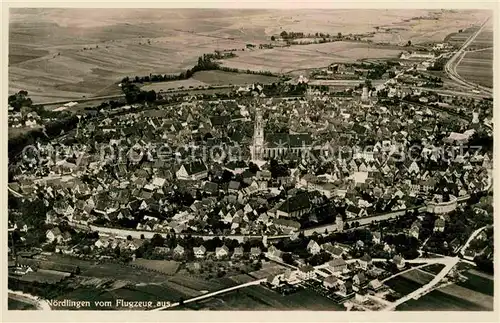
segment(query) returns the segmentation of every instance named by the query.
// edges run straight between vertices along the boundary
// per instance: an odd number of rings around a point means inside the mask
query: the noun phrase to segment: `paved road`
[[[478,234],[489,226],[484,226],[474,231],[463,246],[459,249],[460,254],[464,255],[465,252],[469,246],[471,242]]]
[[[383,309],[383,311],[388,311],[395,310],[397,306],[402,304],[411,299],[418,298],[439,283],[451,270],[459,261],[459,257],[446,257],[444,258],[437,258],[442,261],[440,263],[446,263],[445,267],[428,283],[424,285],[420,288],[405,296],[399,299]]]
[[[477,99],[482,99],[486,97],[492,97],[492,95],[490,94],[484,94],[455,90],[449,90],[438,88],[432,88],[420,87],[410,86],[406,88],[413,89],[417,89],[423,91],[434,92],[439,94],[443,96],[465,96]]]
[[[34,104],[34,106],[51,105],[62,104],[60,105],[65,104],[70,102],[74,102],[81,103],[94,101],[101,100],[112,99],[116,99],[124,97],[123,93],[120,95],[115,95],[101,96],[91,97],[83,99],[62,100],[53,101],[38,103]]]
[[[205,299],[210,298],[217,295],[229,292],[250,286],[256,285],[260,285],[260,283],[264,282],[268,279],[265,278],[263,279],[257,280],[239,285],[228,288],[213,292],[209,293],[186,300],[183,302],[184,304],[202,300]],[[171,304],[169,306],[165,306],[154,309],[151,311],[161,311],[170,308],[176,307],[180,305],[179,301]]]
[[[454,81],[458,84],[467,88],[476,88],[487,94],[492,95],[492,89],[465,80],[457,73],[456,68],[465,55],[466,53],[465,49],[470,45],[481,32],[484,28],[489,20],[489,17],[480,27],[475,33],[468,38],[462,46],[452,57],[446,64],[444,70],[448,75],[450,79]]]
[[[51,308],[47,301],[44,300],[36,296],[18,291],[14,291],[9,289],[8,294],[14,296],[11,298],[15,299],[19,299],[27,302],[35,306],[36,306],[37,310],[50,311],[51,311]]]
[[[9,187],[8,186],[8,191],[12,193],[15,197],[21,198],[24,196],[18,192],[14,190]]]

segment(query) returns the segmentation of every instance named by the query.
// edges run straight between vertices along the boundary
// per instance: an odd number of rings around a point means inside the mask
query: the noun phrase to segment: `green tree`
[[[271,36],[271,41],[275,41],[275,36],[273,36],[275,35]]]

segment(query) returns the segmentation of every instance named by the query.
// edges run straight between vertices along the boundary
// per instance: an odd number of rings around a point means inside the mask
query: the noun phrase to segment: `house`
[[[337,287],[339,283],[339,279],[337,277],[330,275],[331,276],[327,276],[323,281],[323,286],[326,288],[335,288]]]
[[[55,248],[55,252],[57,253],[68,254],[73,254],[74,250],[69,246],[61,245],[57,245]]]
[[[280,261],[282,261],[282,256],[283,252],[274,246],[272,246],[268,248],[267,255],[268,258]]]
[[[480,241],[484,241],[487,240],[487,235],[485,231],[481,231],[476,237],[476,239]]]
[[[230,181],[228,185],[228,192],[231,193],[237,193],[239,191],[240,187],[240,182],[234,181]]]
[[[108,247],[110,243],[108,239],[100,238],[94,243],[94,246],[100,249],[102,248],[106,248]]]
[[[173,249],[174,255],[183,256],[185,252],[185,250],[183,246],[179,245],[178,245]]]
[[[445,228],[445,221],[443,219],[439,218],[437,219],[436,220],[434,226],[434,232],[443,232]]]
[[[176,173],[176,177],[181,180],[202,180],[208,176],[208,170],[205,164],[201,161],[192,161],[194,162],[182,164],[180,168]]]
[[[323,250],[328,253],[332,255],[334,259],[340,259],[345,252],[343,249],[337,246],[334,246],[330,243],[328,243],[323,245]]]
[[[308,193],[301,193],[289,198],[278,208],[277,213],[277,217],[293,217],[297,218],[310,211],[311,207],[311,204]]]
[[[347,218],[354,218],[366,216],[367,214],[366,210],[353,205],[349,205],[346,209],[346,214]]]
[[[310,265],[306,265],[299,268],[299,270],[298,275],[301,279],[306,280],[312,279],[316,277],[315,271],[314,267]]]
[[[269,275],[267,279],[267,283],[275,287],[278,287],[281,283],[281,281],[278,275]]]
[[[384,288],[384,285],[377,279],[372,279],[368,284],[368,289],[376,292]]]
[[[278,228],[285,232],[290,233],[297,232],[300,228],[301,226],[299,222],[293,220],[282,218],[278,218],[273,221],[274,225]]]
[[[234,259],[238,259],[242,257],[243,257],[244,251],[242,247],[236,247],[236,249],[235,247],[231,258]]]
[[[63,239],[62,233],[58,227],[55,227],[55,228],[47,230],[46,235],[47,240],[51,243],[54,241],[61,242]]]
[[[373,243],[376,244],[380,244],[381,242],[381,233],[379,232],[374,232],[372,238]]]
[[[228,247],[224,245],[225,246],[219,247],[217,247],[215,251],[215,254],[218,259],[221,259],[227,257],[229,255],[229,251]]]
[[[196,258],[202,258],[204,257],[206,252],[206,249],[203,245],[199,247],[193,247],[193,252]]]
[[[163,254],[167,254],[170,250],[170,248],[166,247],[158,246],[154,248],[154,253],[159,255]]]
[[[204,184],[203,191],[209,194],[217,194],[218,190],[218,184],[213,182],[207,182]]]
[[[366,277],[364,273],[360,272],[353,276],[353,285],[355,290],[358,291],[362,289],[367,283],[368,282]]]
[[[22,265],[14,268],[14,274],[19,275],[24,275],[30,272],[34,272],[34,268],[32,266],[26,265]]]
[[[252,247],[250,251],[250,255],[252,258],[256,258],[260,257],[260,256],[262,252],[260,248],[258,247]]]
[[[328,268],[330,271],[335,273],[338,272],[340,273],[347,269],[347,263],[342,259],[334,259],[329,262],[328,263]]]
[[[369,255],[365,253],[359,260],[360,267],[365,270],[372,264],[372,259]]]
[[[419,231],[420,231],[418,226],[413,226],[410,230],[410,236],[414,237],[414,238],[418,239],[419,235]]]
[[[347,296],[352,294],[353,292],[353,285],[351,281],[348,281],[344,282],[340,281],[341,283],[337,286],[339,286],[338,289],[339,289],[337,293],[338,294],[344,297],[348,297]]]
[[[287,269],[283,275],[283,280],[287,283],[292,285],[300,283],[300,281],[297,277],[298,273],[297,271],[293,271],[289,269]]]
[[[16,222],[18,223],[14,224],[14,228],[15,228],[20,231],[22,232],[26,232],[28,231],[28,227],[26,223],[22,222]]]
[[[307,246],[307,250],[310,254],[314,255],[318,254],[321,250],[321,248],[317,242],[313,240],[310,240]]]
[[[398,269],[403,269],[405,266],[405,262],[404,258],[399,255],[397,255],[393,257],[392,262],[396,265]]]
[[[140,248],[143,244],[145,240],[135,239],[133,240],[128,242],[128,244],[124,247],[127,249],[134,251]]]

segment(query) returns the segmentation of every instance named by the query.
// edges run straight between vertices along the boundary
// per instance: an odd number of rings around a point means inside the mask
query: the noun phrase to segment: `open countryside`
[[[350,61],[360,58],[395,57],[400,53],[393,49],[373,48],[365,44],[340,44],[302,45],[296,49],[289,48],[247,51],[245,46],[249,43],[269,43],[269,37],[285,30],[297,30],[314,33],[325,29],[330,30],[332,35],[345,34],[372,33],[373,41],[386,41],[392,44],[404,44],[411,38],[414,43],[442,40],[447,34],[457,30],[461,26],[473,24],[481,20],[481,13],[475,12],[460,13],[447,10],[437,11],[431,20],[411,18],[426,16],[427,10],[367,10],[353,14],[352,10],[329,11],[321,10],[306,10],[300,13],[286,10],[275,12],[267,10],[227,10],[222,15],[220,10],[203,10],[191,11],[184,9],[172,10],[168,12],[148,9],[137,10],[132,14],[124,9],[104,9],[97,12],[84,9],[35,9],[25,10],[11,9],[9,35],[12,40],[9,44],[9,95],[22,89],[27,90],[36,102],[77,99],[99,96],[120,94],[117,81],[126,76],[145,75],[152,73],[179,73],[193,66],[201,54],[224,48],[237,49],[236,53],[245,59],[236,58],[227,62],[228,66],[240,68],[269,68],[275,71],[287,71],[303,64],[309,67],[319,67],[327,65],[333,60]],[[360,25],[359,20],[370,23]]]

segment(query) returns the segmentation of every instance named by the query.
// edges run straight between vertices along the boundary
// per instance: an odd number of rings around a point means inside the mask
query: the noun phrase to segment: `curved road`
[[[383,309],[383,311],[388,311],[395,310],[397,306],[398,306],[414,298],[418,298],[424,294],[440,282],[451,270],[459,261],[459,257],[447,257],[438,259],[441,260],[435,263],[444,263],[445,267],[428,283],[419,288],[411,293],[399,299]]]
[[[467,88],[477,88],[486,93],[492,96],[492,89],[465,80],[457,73],[456,68],[465,55],[466,53],[465,49],[469,46],[482,31],[488,22],[490,18],[488,18],[480,27],[475,33],[468,38],[462,46],[452,57],[445,65],[444,70],[451,79],[460,85]]]
[[[33,305],[39,310],[47,311],[51,311],[51,308],[48,302],[43,299],[40,298],[40,297],[18,291],[14,291],[9,289],[8,292],[9,296],[12,296],[12,299],[19,299]]]
[[[485,229],[491,226],[489,225],[485,226],[484,226],[474,231],[464,245],[464,246],[461,247],[459,251],[461,255],[464,255],[465,252],[473,239],[481,232]]]

